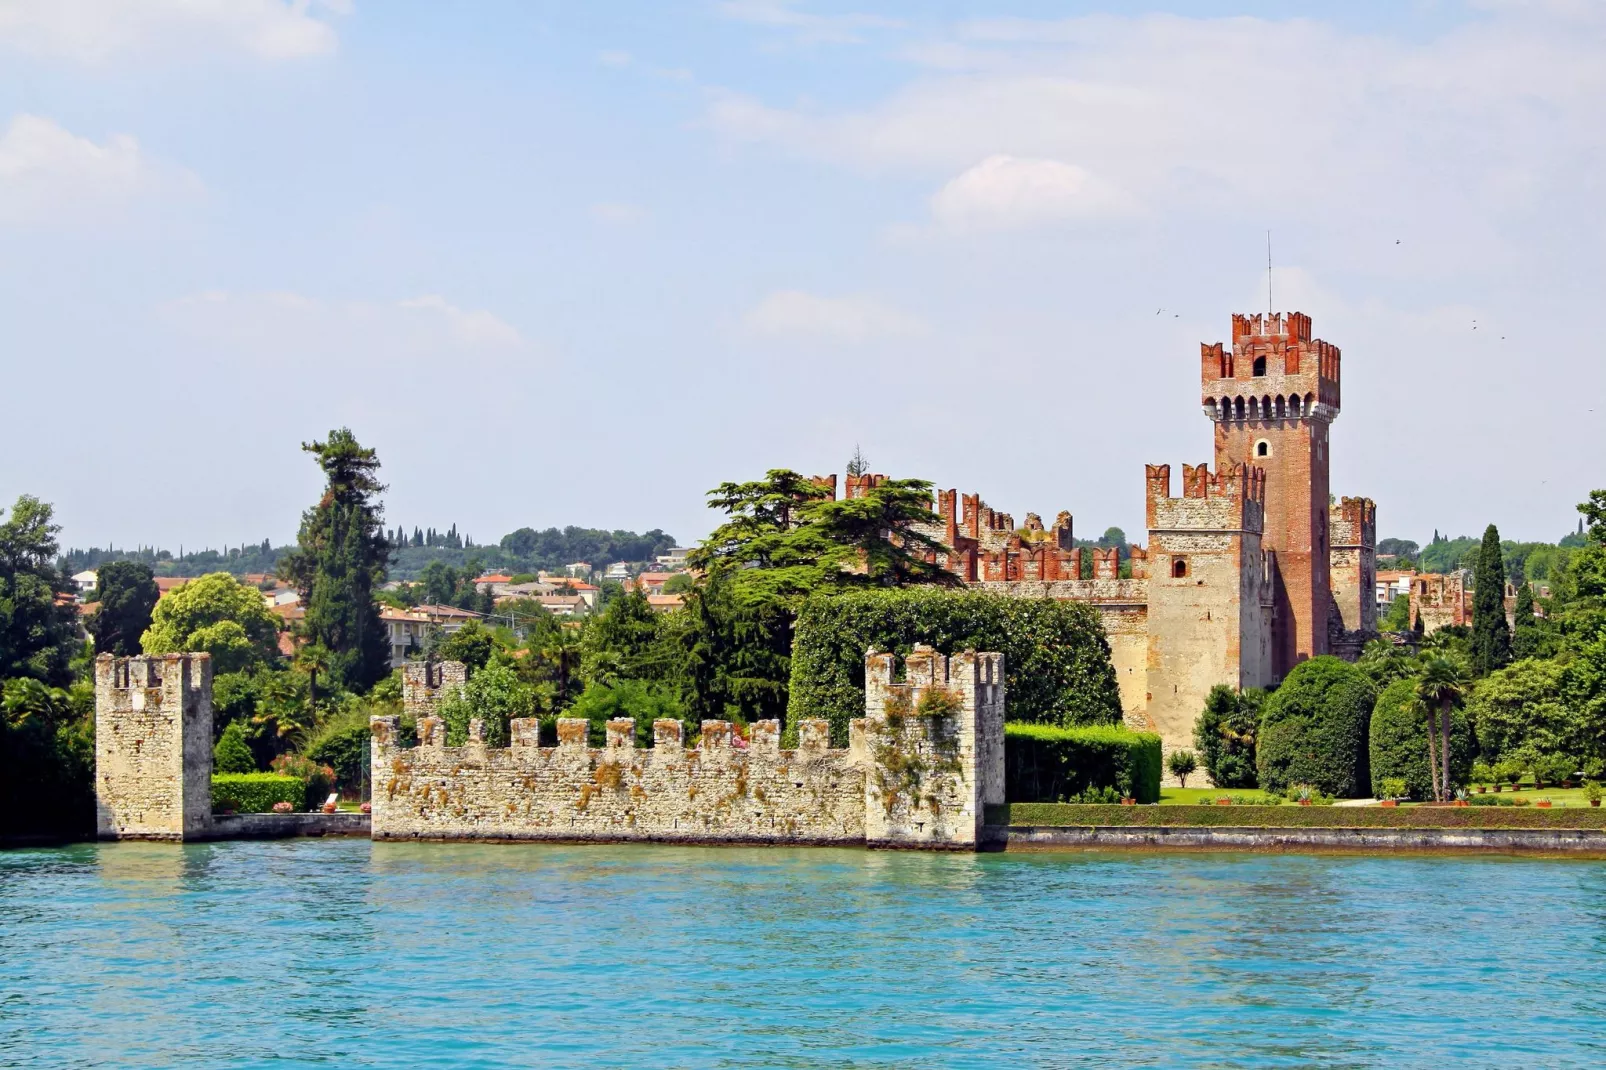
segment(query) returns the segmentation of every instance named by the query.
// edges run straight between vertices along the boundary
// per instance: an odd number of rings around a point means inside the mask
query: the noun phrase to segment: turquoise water
[[[266,1064],[364,1066],[1411,1066],[1498,1062],[1540,1067],[1597,1058],[1606,1050],[1606,864],[1587,861],[1395,856],[1061,853],[968,856],[838,850],[432,845],[305,840],[177,846],[127,844],[0,852],[0,1065],[251,1066]]]

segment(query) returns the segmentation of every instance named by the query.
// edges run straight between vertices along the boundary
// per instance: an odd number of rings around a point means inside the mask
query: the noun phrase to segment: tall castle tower
[[[1310,317],[1297,313],[1233,316],[1231,351],[1221,343],[1201,345],[1202,404],[1215,426],[1215,461],[1219,472],[1241,463],[1265,470],[1263,547],[1275,555],[1275,567],[1273,664],[1279,679],[1301,660],[1329,652],[1328,635],[1332,598],[1329,573],[1329,427],[1340,408],[1340,349],[1312,336]]]

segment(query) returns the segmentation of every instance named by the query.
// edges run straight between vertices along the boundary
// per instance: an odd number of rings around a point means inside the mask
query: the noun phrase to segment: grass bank
[[[1323,828],[1606,829],[1606,808],[1466,807],[1418,806],[1400,808],[1311,806],[1199,805],[1133,806],[1038,803],[1016,803],[987,808],[987,822],[994,825],[1054,827],[1069,826]]]

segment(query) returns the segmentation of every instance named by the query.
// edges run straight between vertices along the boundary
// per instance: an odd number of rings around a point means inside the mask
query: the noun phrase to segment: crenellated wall
[[[398,717],[372,719],[373,838],[379,839],[442,839],[794,843],[957,848],[973,849],[980,843],[983,807],[1003,800],[1003,662],[998,654],[960,654],[948,659],[920,646],[910,655],[907,684],[893,684],[891,655],[867,656],[867,717],[852,721],[848,748],[829,748],[827,721],[802,721],[798,748],[782,749],[778,721],[757,721],[744,741],[726,721],[704,721],[697,745],[686,746],[679,721],[655,721],[653,746],[637,748],[633,720],[609,721],[605,747],[587,746],[587,721],[559,718],[557,747],[541,747],[536,719],[513,720],[510,747],[486,747],[481,721],[472,721],[467,745],[446,747],[444,724],[432,711],[433,696],[413,694],[410,707],[430,710],[417,721],[418,746],[399,747]]]

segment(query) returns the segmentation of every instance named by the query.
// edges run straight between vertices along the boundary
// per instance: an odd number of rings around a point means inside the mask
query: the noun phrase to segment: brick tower
[[[1276,620],[1273,639],[1274,670],[1279,679],[1301,660],[1328,652],[1329,615],[1332,604],[1329,576],[1329,426],[1340,408],[1340,350],[1312,336],[1310,317],[1297,313],[1233,316],[1231,351],[1219,343],[1201,345],[1202,404],[1215,426],[1215,458],[1218,472],[1237,464],[1254,465],[1266,471],[1263,547],[1274,554]]]

